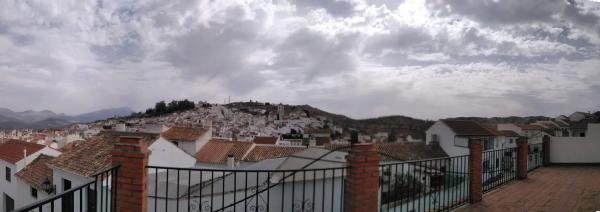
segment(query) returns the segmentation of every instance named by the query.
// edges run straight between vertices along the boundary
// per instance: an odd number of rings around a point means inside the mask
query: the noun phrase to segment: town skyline
[[[332,114],[342,115],[357,120],[393,116],[403,116],[425,120],[434,120],[450,118],[465,117],[479,117],[483,118],[504,117],[516,116],[519,117],[527,117],[542,116],[551,118],[568,113],[573,111],[588,112],[592,113],[600,110],[600,104],[596,107],[589,107],[588,109],[572,110],[554,114],[501,114],[485,116],[481,116],[465,113],[464,115],[450,116],[451,115],[429,118],[431,117],[423,117],[413,116],[409,114],[395,113],[360,117],[356,117],[333,110],[329,110],[316,106],[318,105],[302,104],[290,104],[283,102],[272,102],[256,100],[249,100],[245,101],[233,101],[230,103],[249,102],[251,101],[260,103],[281,104],[293,106],[302,105],[308,105]],[[72,113],[55,111],[51,109],[23,109],[19,110],[0,106],[0,109],[8,109],[15,113],[32,112],[51,112],[61,116],[78,116],[104,111],[119,110],[119,114],[123,114],[125,110],[129,110],[133,113],[142,112],[149,108],[153,108],[154,104],[149,104],[149,105],[140,109],[136,109],[129,106],[122,106],[103,108],[99,108],[94,110],[86,111],[79,113]],[[206,102],[211,104],[224,104],[224,103],[214,102]],[[160,100],[167,103],[172,100]],[[229,103],[225,98],[225,105]],[[205,102],[207,101],[194,101],[197,102]]]

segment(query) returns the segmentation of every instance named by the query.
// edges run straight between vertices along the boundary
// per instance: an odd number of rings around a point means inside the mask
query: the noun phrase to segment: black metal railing
[[[91,181],[81,185],[74,187],[55,195],[49,197],[45,199],[20,208],[15,210],[17,212],[26,212],[26,211],[40,212],[51,211],[49,212],[60,211],[66,212],[81,211],[99,211],[103,212],[108,211],[116,211],[116,204],[115,204],[117,196],[116,187],[118,178],[118,174],[120,166],[115,166],[93,175]]]
[[[469,155],[422,160],[417,161],[395,162],[380,165],[380,211],[446,211],[467,203],[469,195]]]
[[[543,145],[544,144],[541,143],[537,144],[529,144],[528,147],[528,170],[533,170],[538,168],[542,166],[543,164]]]
[[[152,212],[165,211],[276,211],[343,211],[343,200],[344,178],[346,174],[346,167],[315,169],[283,170],[245,170],[182,168],[151,166],[147,166],[148,173],[148,211]]]
[[[482,165],[482,172],[483,192],[486,193],[504,185],[516,179],[517,175],[517,148],[509,148],[505,149],[484,151],[482,157],[483,164]]]

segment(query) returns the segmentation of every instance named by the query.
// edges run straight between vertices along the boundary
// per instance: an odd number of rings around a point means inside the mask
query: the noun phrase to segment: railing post
[[[543,162],[543,166],[549,166],[550,164],[550,136],[546,135],[544,135],[542,141],[543,141],[542,146],[543,153],[542,158]]]
[[[476,203],[482,200],[483,189],[482,178],[483,178],[482,171],[483,173],[482,166],[482,142],[480,138],[469,138],[469,183],[470,187],[469,199],[470,203]]]
[[[528,142],[527,138],[523,137],[521,137],[517,139],[517,176],[519,180],[527,179],[528,171],[528,157],[529,151]]]
[[[379,188],[379,162],[381,159],[377,152],[374,151],[374,146],[371,144],[353,144],[352,148],[346,158],[349,167],[345,181],[344,196],[344,211],[349,212],[374,212],[378,210],[379,202],[378,194]]]
[[[112,165],[121,165],[117,178],[117,186],[116,211],[121,212],[147,212],[147,174],[146,167],[148,163],[149,152],[147,144],[142,141],[142,138],[136,137],[120,137],[116,143],[112,152]]]

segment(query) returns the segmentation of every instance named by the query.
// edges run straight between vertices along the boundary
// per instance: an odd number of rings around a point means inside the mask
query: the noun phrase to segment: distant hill
[[[71,121],[72,120],[83,123],[93,122],[98,120],[102,120],[115,117],[122,117],[131,115],[134,111],[127,107],[121,107],[117,108],[105,109],[73,116],[71,117]]]
[[[426,130],[436,122],[432,120],[426,120],[398,115],[387,116],[364,119],[353,119],[343,115],[331,113],[308,105],[284,105],[286,111],[300,110],[306,112],[312,116],[323,116],[332,121],[334,124],[342,127],[346,130],[351,129],[356,129],[362,132],[372,134],[379,132],[385,132],[399,136],[405,136],[410,135],[414,138],[424,139]],[[508,117],[457,117],[448,119],[472,120],[483,124],[494,125],[500,123],[529,123],[541,120],[550,120],[550,117],[538,116],[521,117],[513,116]],[[266,104],[255,102],[237,102],[226,105],[232,107],[240,109],[247,108],[264,109],[268,112],[277,111],[277,104]]]
[[[6,108],[0,108],[0,129],[8,130],[28,128],[35,129],[50,128],[63,127],[75,123],[84,123],[116,117],[120,117],[129,115],[134,112],[125,106],[120,108],[105,109],[73,116],[69,116],[64,114],[58,114],[48,110],[38,111],[34,111],[30,110],[21,112],[15,112]]]

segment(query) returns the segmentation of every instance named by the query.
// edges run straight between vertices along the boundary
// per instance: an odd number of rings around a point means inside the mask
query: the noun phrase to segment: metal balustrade
[[[20,208],[15,210],[17,212],[48,212],[61,211],[65,212],[84,211],[99,211],[103,212],[108,211],[116,211],[116,204],[115,204],[117,196],[116,187],[118,176],[120,166],[115,166],[91,176],[92,180],[88,182],[42,200]]]
[[[469,195],[469,164],[468,155],[451,157],[412,161],[388,163],[380,165],[380,211],[446,211],[467,203]]]

